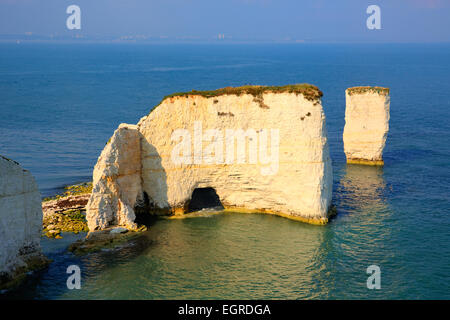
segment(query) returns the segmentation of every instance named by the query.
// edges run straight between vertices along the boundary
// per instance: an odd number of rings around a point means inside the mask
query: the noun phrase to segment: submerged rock
[[[102,151],[93,173],[93,191],[87,206],[87,218],[90,231],[119,226],[132,230],[136,227],[136,213],[183,216],[188,210],[194,190],[208,188],[214,191],[225,209],[233,209],[274,214],[315,224],[323,224],[328,221],[332,189],[332,171],[326,132],[325,118],[320,99],[322,94],[317,87],[310,85],[291,85],[282,87],[247,86],[235,88],[230,87],[213,91],[197,91],[175,94],[166,98],[136,125],[121,124]]]
[[[121,228],[110,229],[112,228],[107,228],[104,230],[89,232],[86,238],[77,241],[73,243],[68,247],[68,251],[69,251],[77,255],[83,255],[95,252],[102,251],[108,251],[117,248],[131,240],[135,239],[142,235],[142,232],[147,231],[147,228],[145,226],[141,226],[141,227],[131,232],[125,229],[126,232],[112,232],[113,230]]]
[[[21,168],[19,164],[16,162],[0,156],[0,289],[13,286],[19,283],[26,275],[30,271],[46,266],[49,262],[42,253],[40,245],[40,238],[42,227],[42,214],[40,193],[34,178],[29,172]]]

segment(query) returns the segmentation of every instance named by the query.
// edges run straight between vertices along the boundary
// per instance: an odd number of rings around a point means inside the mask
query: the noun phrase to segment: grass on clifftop
[[[235,95],[250,94],[254,96],[260,96],[264,93],[268,92],[277,93],[291,93],[302,94],[307,100],[316,101],[320,99],[324,94],[316,86],[309,84],[292,84],[294,85],[276,86],[270,86],[248,85],[237,87],[228,87],[207,91],[201,91],[193,90],[189,92],[182,92],[174,93],[164,97],[161,102],[168,98],[177,97],[183,97],[192,95],[196,95],[208,98],[224,95]]]
[[[347,91],[349,95],[357,94],[370,93],[378,93],[378,94],[386,96],[389,95],[390,91],[390,89],[389,88],[381,87],[373,86],[375,87],[367,86],[359,86],[361,87],[356,87],[348,88]]]

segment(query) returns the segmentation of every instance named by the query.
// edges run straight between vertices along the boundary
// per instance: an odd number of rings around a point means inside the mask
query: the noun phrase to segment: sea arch
[[[135,210],[144,208],[150,214],[182,217],[186,212],[194,190],[198,188],[214,188],[224,208],[250,212],[264,212],[316,224],[324,224],[328,221],[332,188],[332,172],[328,146],[324,112],[321,103],[322,94],[317,87],[305,84],[279,87],[249,86],[233,88],[229,87],[212,91],[197,91],[175,94],[167,97],[136,125],[121,124],[103,150],[94,169],[93,191],[87,207],[87,217],[90,230],[104,229],[116,225],[124,226],[130,229],[136,228],[135,220]],[[239,142],[233,145],[234,155],[233,159],[220,158],[220,151],[230,147],[226,132],[228,131],[244,133],[244,152],[238,148]],[[180,158],[174,158],[174,149]],[[196,131],[201,124],[201,134]],[[278,136],[269,134],[276,131]]]

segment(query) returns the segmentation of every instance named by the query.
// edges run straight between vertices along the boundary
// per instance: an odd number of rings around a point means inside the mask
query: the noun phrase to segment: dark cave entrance
[[[214,188],[209,187],[205,188],[197,188],[193,191],[191,199],[188,205],[188,212],[198,211],[204,209],[216,209],[220,210],[224,209],[219,197],[216,192]]]
[[[135,215],[136,216],[134,222],[138,224],[139,225],[144,225],[148,227],[152,225],[156,222],[157,218],[157,216],[151,213],[152,206],[148,195],[144,190],[142,199],[139,199],[134,207]]]

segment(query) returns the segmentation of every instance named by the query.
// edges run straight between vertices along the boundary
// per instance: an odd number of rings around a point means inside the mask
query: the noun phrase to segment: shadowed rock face
[[[344,149],[348,163],[353,163],[373,165],[383,165],[382,153],[385,146],[387,135],[389,129],[390,105],[389,89],[377,87],[354,87],[346,90],[346,101],[345,126],[343,135],[344,145]]]
[[[104,229],[117,224],[133,230],[136,211],[159,215],[182,215],[188,211],[195,190],[213,188],[225,209],[237,209],[249,212],[263,212],[280,215],[307,222],[321,224],[328,222],[328,211],[331,202],[332,174],[325,123],[325,118],[318,94],[295,92],[285,91],[280,86],[275,90],[262,90],[258,86],[257,95],[251,94],[252,90],[227,90],[214,97],[214,92],[173,95],[167,98],[148,115],[142,118],[137,125],[122,124],[116,131],[103,151],[94,169],[93,192],[87,207],[87,217],[90,230]],[[307,90],[319,90],[310,85]]]
[[[46,264],[47,262],[41,252],[40,241],[43,214],[42,213],[40,193],[34,178],[28,171],[22,169],[16,162],[0,156],[0,288],[26,272]]]

